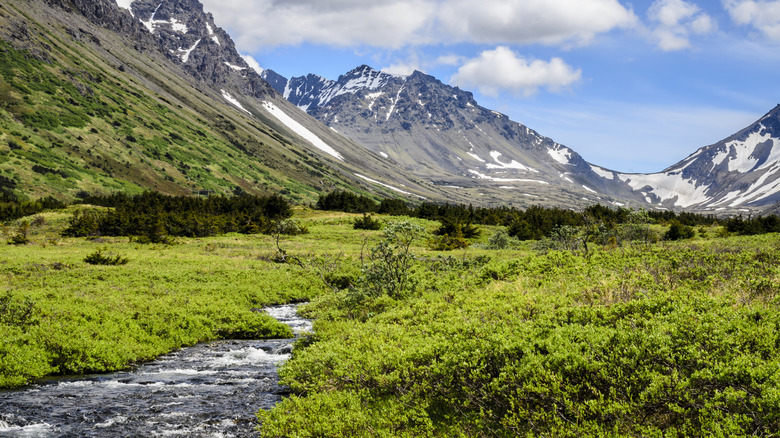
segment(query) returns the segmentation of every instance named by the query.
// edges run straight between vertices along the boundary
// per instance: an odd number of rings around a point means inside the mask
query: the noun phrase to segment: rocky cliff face
[[[173,62],[180,64],[187,72],[195,78],[220,87],[228,86],[239,89],[243,94],[255,97],[267,96],[272,93],[272,88],[253,71],[237,51],[234,42],[226,32],[215,24],[212,14],[204,12],[202,4],[196,0],[135,0],[126,3],[125,11],[120,11],[125,18],[135,22],[153,36],[157,43]],[[118,4],[113,4],[113,10],[119,10]]]

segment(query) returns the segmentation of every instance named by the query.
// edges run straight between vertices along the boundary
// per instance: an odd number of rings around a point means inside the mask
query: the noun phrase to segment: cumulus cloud
[[[503,91],[507,91],[517,95],[529,96],[544,87],[552,91],[558,91],[575,83],[581,79],[581,70],[575,70],[559,58],[553,58],[549,61],[539,60],[528,60],[517,54],[507,47],[501,46],[494,49],[482,52],[478,57],[465,62],[451,79],[452,84],[468,88],[475,88],[487,95],[496,96]]]
[[[697,5],[681,0],[656,0],[650,7],[648,11],[649,19],[656,25],[651,34],[662,50],[670,51],[683,49],[691,46],[690,39],[691,34],[702,35],[715,30],[715,24],[711,17],[700,9]]]
[[[495,44],[516,44],[539,43],[553,44],[586,43],[596,35],[618,28],[633,26],[637,20],[633,12],[616,0],[484,0],[477,2],[470,0],[202,0],[206,9],[214,14],[218,23],[233,30],[238,37],[239,46],[246,50],[255,50],[267,47],[311,43],[335,46],[355,46],[362,45],[394,49],[413,45],[467,42]]]
[[[426,55],[415,50],[411,50],[404,59],[399,59],[380,69],[381,70],[388,73],[402,75],[410,75],[416,70],[424,72],[443,66],[460,66],[468,59],[460,55],[450,53],[438,55],[434,58]]]
[[[262,74],[264,70],[256,60],[255,58],[248,54],[242,54],[241,56],[250,67],[259,74]]]
[[[780,41],[780,1],[750,0],[723,0],[723,6],[728,12],[733,22],[740,25],[746,25],[751,26],[773,41]]]
[[[555,44],[572,42],[579,43],[587,43],[597,34],[621,27],[628,27],[636,23],[636,15],[616,0],[526,0],[522,1],[500,0],[449,0],[439,4],[439,23],[445,31],[443,33],[460,40],[484,43],[510,43],[514,44],[537,43]]]
[[[428,0],[399,0],[377,1],[335,0],[328,1],[316,0],[203,0],[205,9],[213,13],[218,23],[236,32],[238,45],[245,50],[255,50],[267,47],[312,43],[337,46],[367,45],[388,48],[398,48],[421,36],[435,10],[436,2]]]

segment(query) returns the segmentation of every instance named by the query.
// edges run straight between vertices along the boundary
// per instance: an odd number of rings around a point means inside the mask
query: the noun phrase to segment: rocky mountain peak
[[[234,88],[249,96],[262,97],[273,93],[273,89],[250,67],[238,52],[231,37],[215,23],[212,14],[205,12],[201,3],[197,0],[114,0],[114,9],[126,9],[131,15],[162,47],[163,52],[172,60],[182,66],[186,72],[195,78],[220,87]]]

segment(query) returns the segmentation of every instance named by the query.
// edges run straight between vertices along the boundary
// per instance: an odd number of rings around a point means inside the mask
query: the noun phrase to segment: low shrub
[[[98,249],[98,250],[90,254],[84,258],[84,261],[89,264],[96,265],[123,265],[128,263],[128,259],[119,255],[103,255],[102,250]]]
[[[382,228],[382,224],[380,220],[375,219],[370,215],[364,213],[362,218],[356,218],[353,223],[353,228],[359,230],[379,230]]]

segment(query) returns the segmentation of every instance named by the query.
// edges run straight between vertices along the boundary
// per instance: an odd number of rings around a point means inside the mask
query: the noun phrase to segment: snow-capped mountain
[[[552,200],[568,205],[608,202],[619,204],[633,200],[639,202],[644,200],[625,184],[615,184],[603,178],[603,171],[589,165],[574,151],[497,112],[478,105],[471,93],[444,84],[435,78],[417,71],[408,76],[390,75],[363,65],[341,76],[334,81],[311,74],[286,81],[270,69],[262,74],[290,101],[336,131],[354,140],[393,163],[436,185],[457,188],[468,187],[493,190],[492,196],[505,199],[522,198],[533,201]]]
[[[649,204],[689,209],[718,211],[748,208],[752,209],[768,207],[780,201],[780,106],[777,106],[758,121],[734,135],[714,144],[701,148],[680,162],[659,173],[651,174],[630,174],[612,173],[609,177],[626,183],[638,192],[642,193]]]
[[[717,212],[756,211],[780,201],[780,142],[780,106],[753,125],[718,143],[702,148],[684,160],[659,173],[649,174],[625,174],[588,163],[576,152],[499,113],[480,106],[475,102],[471,93],[444,84],[432,77],[419,72],[405,77],[380,72],[361,65],[334,81],[311,74],[286,80],[269,69],[262,74],[290,101],[330,127],[423,179],[442,186],[493,188],[507,191],[504,198],[524,196],[534,199],[553,199],[568,205],[598,202],[647,208],[670,208]]]
[[[779,160],[780,116],[777,108],[750,127],[721,142],[703,148],[677,164],[657,174],[623,174],[586,162],[578,153],[497,112],[478,105],[471,93],[445,84],[419,71],[404,77],[361,66],[332,81],[312,74],[289,80],[267,69],[260,75],[239,55],[230,36],[217,25],[198,0],[23,0],[29,4],[45,4],[62,12],[51,12],[51,18],[60,20],[75,44],[92,44],[121,75],[132,75],[148,95],[176,95],[184,112],[199,113],[198,121],[226,130],[226,140],[243,152],[246,142],[229,133],[237,127],[291,148],[284,159],[270,160],[277,169],[296,165],[298,158],[311,165],[311,155],[323,160],[339,177],[322,178],[321,189],[344,176],[351,183],[336,182],[342,187],[356,184],[374,192],[440,201],[467,202],[483,205],[538,205],[576,207],[598,203],[650,208],[682,208],[701,211],[758,211],[780,200]],[[190,107],[197,102],[219,112],[231,111],[228,123]],[[94,25],[89,31],[67,24],[74,18],[63,14],[79,14]],[[11,25],[7,33],[12,38],[22,34]],[[259,147],[265,146],[263,140],[252,140]],[[101,40],[112,42],[101,49]],[[318,176],[320,171],[305,171]]]
[[[253,193],[281,193],[306,203],[316,199],[317,195],[339,188],[384,196],[398,196],[410,199],[470,201],[468,194],[451,194],[420,180],[325,126],[284,99],[241,57],[229,35],[219,28],[197,0],[6,0],[0,9],[0,39],[34,59],[47,63],[69,84],[100,101],[112,102],[105,111],[82,115],[89,132],[77,138],[69,134],[51,133],[57,145],[45,158],[46,170],[64,165],[76,175],[89,169],[94,184],[69,181],[68,191],[41,181],[39,172],[28,170],[41,163],[22,157],[16,166],[0,166],[0,174],[12,176],[20,190],[32,190],[47,196],[57,189],[62,196],[72,196],[80,190],[123,187],[147,188],[178,194],[201,188],[226,193],[242,190]],[[67,112],[68,103],[46,97],[36,106],[24,102],[33,111]],[[3,147],[8,133],[0,130]],[[120,106],[119,117],[110,114]],[[27,147],[20,138],[17,144]]]
[[[117,6],[128,11],[158,42],[171,60],[181,65],[188,73],[196,78],[222,87],[237,88],[241,94],[261,98],[272,94],[271,89],[265,81],[260,80],[259,76],[238,52],[232,39],[226,32],[215,24],[212,14],[206,13],[198,0],[116,0]]]

